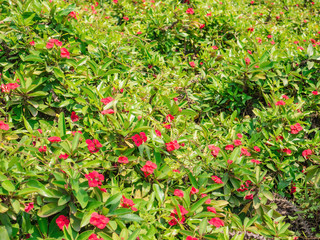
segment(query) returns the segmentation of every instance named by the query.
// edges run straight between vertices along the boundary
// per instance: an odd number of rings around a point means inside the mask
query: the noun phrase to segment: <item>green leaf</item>
[[[23,115],[24,124],[29,133],[32,134],[33,132],[32,128],[28,121],[26,120],[24,116]]]
[[[108,199],[105,204],[105,206],[112,205],[117,203],[120,202],[120,201],[122,197],[122,193],[120,192],[116,194],[108,198]]]
[[[62,138],[65,134],[66,136],[66,132],[65,117],[64,112],[61,112],[59,116],[58,124],[58,128],[60,133],[60,135]]]
[[[164,193],[158,184],[153,184],[153,190],[154,190],[156,195],[155,195],[159,203],[159,205],[161,205],[165,198]]]
[[[64,79],[65,77],[63,72],[60,68],[56,67],[53,68],[55,76],[58,78],[60,78]]]
[[[80,191],[73,191],[73,193],[74,193],[82,208],[85,208],[87,206],[89,198],[88,193],[83,189],[78,190]]]
[[[193,213],[204,204],[206,200],[210,198],[211,197],[207,196],[203,198],[202,198],[192,205],[191,210],[190,208],[190,213]]]
[[[202,220],[199,225],[199,232],[200,236],[204,236],[202,235],[206,233],[207,223],[207,221],[208,223],[207,218],[206,218],[202,219]]]
[[[136,240],[141,230],[142,229],[138,229],[134,232],[133,232],[127,240]]]
[[[61,206],[58,206],[57,203],[50,203],[48,204],[47,204],[43,206],[39,209],[38,213],[37,213],[39,217],[48,217],[57,213],[61,211],[65,208],[65,205]]]
[[[10,240],[10,239],[9,235],[5,226],[0,226],[0,239],[3,240]]]
[[[47,218],[43,218],[37,217],[37,222],[38,224],[42,234],[45,234],[46,237],[48,234],[48,222]]]
[[[307,53],[310,58],[314,53],[314,49],[312,44],[310,43],[307,49]]]
[[[1,185],[2,185],[3,188],[9,192],[13,192],[15,190],[15,186],[13,184],[10,180],[5,180],[7,181],[3,181]]]
[[[124,215],[119,215],[118,218],[122,220],[137,222],[143,221],[143,219],[137,215],[135,214],[126,214]]]
[[[81,134],[78,132],[76,132],[76,133],[73,140],[72,141],[72,153],[75,151],[78,145],[80,137]]]
[[[189,172],[188,175],[191,182],[194,188],[195,187],[197,190],[199,188],[198,184],[194,176],[193,176],[191,172]]]
[[[92,233],[94,233],[94,231],[92,230],[88,230],[90,231],[86,231],[80,234],[76,239],[77,240],[87,240]]]
[[[44,62],[44,61],[41,57],[34,55],[29,55],[27,56],[22,60],[26,62],[26,61],[39,62]]]

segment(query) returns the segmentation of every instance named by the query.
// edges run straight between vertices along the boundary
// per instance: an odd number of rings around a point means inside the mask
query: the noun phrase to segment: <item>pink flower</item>
[[[274,39],[273,41],[272,39],[271,44],[274,45],[275,43]]]
[[[99,150],[102,146],[100,142],[96,139],[90,140],[91,139],[87,139],[86,141],[88,149],[90,153],[95,153],[99,151]]]
[[[145,165],[141,168],[141,171],[144,172],[144,173],[146,177],[153,173],[156,168],[157,170],[157,165],[154,163],[150,161],[147,161]]]
[[[315,95],[319,95],[319,92],[317,91],[312,91],[312,94]]]
[[[188,63],[190,64],[189,65],[193,68],[197,65],[192,61]]]
[[[67,154],[60,154],[59,157],[60,159],[64,159],[64,160],[68,158],[70,156]]]
[[[10,83],[6,84],[1,84],[1,88],[2,92],[9,93],[10,91],[15,89],[19,87],[20,85],[16,83]]]
[[[181,172],[177,169],[171,170],[174,172],[179,173]]]
[[[190,236],[188,236],[187,235],[186,240],[198,240],[198,238]]]
[[[0,121],[0,129],[7,131],[9,130],[9,125],[4,123],[3,121]]]
[[[257,152],[260,152],[261,151],[259,147],[258,146],[254,146],[254,150]]]
[[[231,165],[233,162],[232,160],[227,160],[227,163]]]
[[[103,115],[110,114],[114,114],[114,110],[112,109],[106,109],[108,110],[104,110],[100,113]]]
[[[140,31],[138,31],[137,34],[138,35],[142,34],[142,32]]]
[[[188,8],[186,11],[187,14],[192,14],[190,15],[194,14],[194,12],[193,8]]]
[[[121,156],[118,158],[118,162],[124,164],[125,164],[129,163],[128,158],[125,156]]]
[[[300,50],[304,50],[304,48],[300,46],[298,46],[297,49]]]
[[[125,16],[125,17],[122,18],[126,21],[129,21],[129,18]]]
[[[212,144],[213,145],[208,145],[208,148],[213,151],[211,151],[212,156],[217,157],[219,153],[220,149],[220,148],[215,146]]]
[[[249,65],[251,61],[250,60],[249,58],[245,58],[245,64],[248,65]]]
[[[211,176],[212,180],[216,183],[218,184],[222,184],[225,183],[221,180],[222,179],[216,176]]]
[[[308,150],[304,150],[302,153],[302,156],[306,158],[308,158],[308,156],[312,155],[312,150],[310,149],[306,149]]]
[[[202,29],[205,27],[205,24],[200,24],[199,28]]]
[[[174,195],[182,198],[183,196],[184,198],[184,194],[182,190],[177,189],[175,190],[174,191]]]
[[[103,240],[103,238],[97,238],[99,237],[95,234],[93,233],[89,236],[88,240]]]
[[[257,160],[253,159],[250,161],[253,163],[260,164],[261,162]]]
[[[100,175],[97,171],[92,171],[91,173],[87,174],[85,174],[85,178],[89,181],[88,182],[89,187],[98,187],[102,185],[102,181],[104,181],[104,177],[101,173]]]
[[[56,142],[61,142],[61,138],[56,136],[52,136],[54,137],[49,137],[48,139],[51,143]]]
[[[247,51],[251,56],[252,52],[253,51],[248,50]],[[249,60],[250,60],[250,59],[249,58]]]
[[[245,148],[241,148],[241,152],[240,156],[244,155],[247,156],[251,156],[250,152]]]
[[[169,113],[166,117],[166,119],[168,122],[172,122],[170,121],[174,120],[174,116],[170,114]]]
[[[90,225],[91,223],[94,227],[95,226],[100,229],[104,229],[107,224],[108,224],[109,220],[110,219],[102,215],[100,215],[96,212],[95,212],[93,213],[92,214],[90,220]]]
[[[290,126],[291,132],[291,134],[297,134],[301,131],[303,130],[303,129],[299,123],[294,124],[296,125],[292,125]]]
[[[213,207],[207,207],[207,209],[209,212],[216,213],[216,209]]]
[[[147,137],[145,133],[144,132],[140,132],[140,134],[134,134],[136,135],[132,136],[132,140],[133,140],[137,147],[139,147],[142,143],[147,141]]]
[[[216,217],[217,218],[212,218],[209,222],[210,225],[213,225],[217,228],[222,227],[220,226],[224,226],[224,222],[220,219]]]
[[[25,212],[27,212],[27,213],[33,209],[34,208],[34,204],[35,203],[31,202],[26,206],[25,207]]]
[[[275,105],[278,106],[284,106],[286,103],[284,101],[280,100],[281,101],[277,101]]]
[[[211,47],[215,50],[218,50],[218,47],[216,46]]]
[[[234,145],[230,144],[232,145],[227,145],[225,148],[225,150],[228,150],[233,151],[234,149]]]
[[[191,194],[195,194],[199,192],[199,190],[193,187],[192,187],[190,192]]]
[[[159,130],[155,130],[156,136],[161,137],[161,132]]]
[[[72,10],[69,14],[70,17],[72,18],[77,19],[77,13],[73,11]]]
[[[177,141],[178,140],[174,140],[174,141],[167,143],[166,142],[167,151],[172,151],[180,148],[180,146]]]
[[[121,204],[120,203],[121,207],[125,208],[129,208],[130,209],[131,207],[131,210],[136,211],[138,210],[134,207],[133,206],[135,205],[133,201],[131,199],[127,199],[124,195],[123,197],[122,195]]]
[[[61,215],[56,219],[56,223],[61,230],[63,230],[63,228],[65,225],[67,229],[68,227],[70,222],[68,218],[66,216],[62,215]]]
[[[290,154],[293,152],[289,149],[287,148],[283,149],[282,148],[282,152],[283,152],[289,155]]]
[[[65,48],[61,48],[60,50],[61,54],[61,58],[65,58],[70,59],[70,55],[69,51]]]
[[[287,99],[288,101],[289,97],[285,95],[282,95],[282,99],[283,97],[286,101]]]
[[[47,147],[45,146],[41,146],[43,147],[39,147],[38,151],[42,153],[42,152],[46,152],[47,151]]]
[[[239,133],[238,132],[237,136],[239,139],[243,138],[243,135]]]
[[[32,40],[32,41],[28,43],[32,46],[36,45],[35,44],[35,42]]]
[[[234,144],[235,146],[239,146],[243,144],[242,143],[241,140],[237,139],[235,141],[234,139]]]
[[[111,97],[109,97],[101,99],[101,102],[105,105],[106,105],[111,102],[115,100]]]

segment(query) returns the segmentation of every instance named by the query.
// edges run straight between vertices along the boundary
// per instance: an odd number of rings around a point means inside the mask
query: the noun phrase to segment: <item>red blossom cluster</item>
[[[19,84],[15,83],[10,83],[6,84],[1,84],[1,91],[7,93],[8,93],[12,90],[14,90],[20,86]]]
[[[155,169],[157,169],[157,165],[154,163],[150,161],[147,161],[145,165],[141,168],[141,171],[144,172],[145,176],[146,177],[150,175],[154,172]]]
[[[85,178],[89,181],[88,182],[89,187],[96,187],[101,188],[102,182],[103,180],[104,182],[104,177],[101,173],[100,175],[97,171],[92,171],[91,173],[87,174],[85,174]]]
[[[136,135],[132,136],[132,139],[136,145],[138,147],[143,143],[147,141],[147,137],[145,133],[143,132],[138,133],[140,134],[134,134]]]
[[[208,147],[211,151],[212,156],[217,157],[219,153],[220,149],[220,148],[215,146],[212,144],[210,145],[208,145]]]
[[[108,223],[109,222],[109,218],[106,217],[102,215],[100,215],[96,212],[92,213],[90,220],[90,224],[91,224],[96,227],[100,229],[104,229],[105,227]]]
[[[99,151],[99,150],[102,146],[102,144],[96,139],[92,139],[94,140],[87,139],[86,141],[88,149],[90,153],[95,153]]]
[[[131,199],[128,199],[124,196],[122,196],[121,203],[120,205],[124,208],[128,208],[134,211],[137,211],[137,208],[133,207],[135,205]]]
[[[8,131],[9,129],[9,125],[5,123],[2,121],[0,121],[0,129],[3,130]]]
[[[181,218],[179,219],[177,211],[177,209],[174,209],[172,213],[169,215],[173,218],[168,222],[170,226],[174,226],[174,225],[178,224],[178,222],[183,224],[185,220],[185,215],[189,213],[188,212],[182,205],[178,205],[181,215]]]
[[[51,39],[47,42],[46,47],[47,49],[51,49],[55,46],[60,47],[62,46],[62,42],[57,39]],[[60,54],[61,58],[68,58],[68,59],[70,58],[70,54],[68,50],[65,48],[60,48]]]
[[[173,140],[175,141],[172,141],[168,143],[166,143],[166,146],[168,152],[173,151],[180,148],[180,146],[177,141],[178,140]]]
[[[291,134],[298,134],[299,132],[303,130],[303,129],[299,123],[297,123],[295,124],[290,126],[291,132]]]
[[[63,230],[63,228],[65,225],[67,229],[68,227],[70,222],[68,218],[66,216],[62,215],[61,215],[56,219],[56,223],[61,230]]]
[[[215,217],[217,218],[212,218],[211,221],[210,219],[208,223],[211,225],[216,226],[214,227],[218,228],[222,226],[224,226],[224,222],[219,218]]]

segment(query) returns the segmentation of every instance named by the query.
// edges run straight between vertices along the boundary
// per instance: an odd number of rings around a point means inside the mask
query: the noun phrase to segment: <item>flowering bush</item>
[[[48,0],[18,1],[1,0],[0,8],[0,239],[117,240],[184,239],[314,239],[320,236],[319,201],[320,174],[319,159],[320,50],[319,3],[299,0],[294,4],[281,1],[227,1],[211,2],[190,0],[174,1],[149,0],[77,1]]]

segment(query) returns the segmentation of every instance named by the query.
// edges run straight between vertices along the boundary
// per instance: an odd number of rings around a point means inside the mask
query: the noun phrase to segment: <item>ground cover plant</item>
[[[187,240],[208,239],[320,239],[320,159],[319,155],[320,99],[320,2],[305,0],[205,1],[195,0],[125,0],[75,1],[64,0],[0,0],[0,239],[128,240],[179,239]]]

